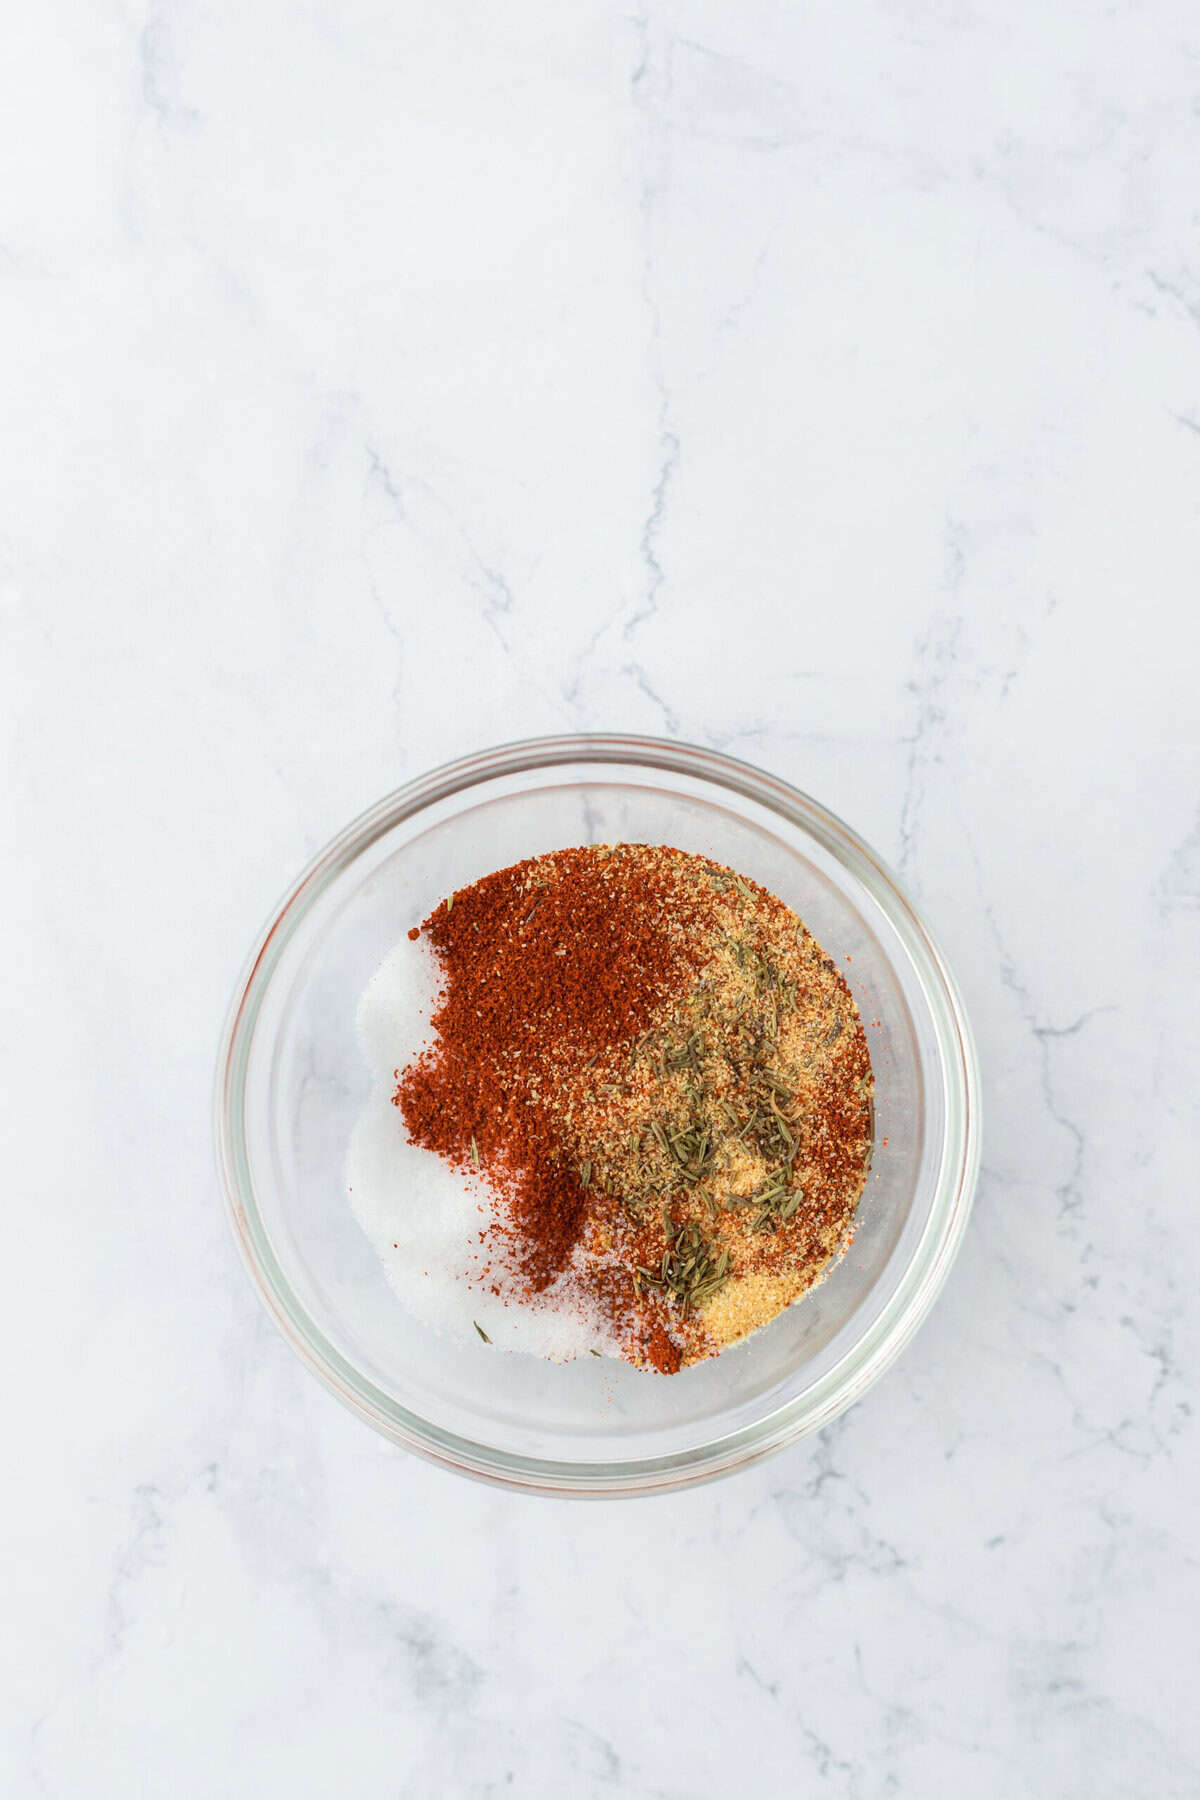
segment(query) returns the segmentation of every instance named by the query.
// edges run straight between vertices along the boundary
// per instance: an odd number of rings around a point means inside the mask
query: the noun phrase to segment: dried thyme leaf
[[[687,1316],[692,1307],[699,1304],[718,1288],[726,1277],[729,1265],[728,1251],[724,1251],[714,1260],[712,1242],[696,1222],[682,1225],[670,1235],[663,1255],[661,1285]]]
[[[488,1335],[478,1323],[479,1322],[473,1320],[472,1322],[477,1333],[484,1343],[490,1346],[493,1342]]]

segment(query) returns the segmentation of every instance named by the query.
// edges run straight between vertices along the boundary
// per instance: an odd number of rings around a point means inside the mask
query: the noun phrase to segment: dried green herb
[[[714,1293],[726,1278],[730,1264],[729,1252],[725,1248],[715,1255],[712,1241],[697,1223],[689,1222],[670,1232],[658,1276],[642,1269],[643,1278],[661,1289],[678,1304],[684,1316]]]
[[[785,1176],[774,1179],[744,1201],[744,1205],[755,1205],[759,1209],[751,1224],[751,1229],[755,1231],[775,1230],[793,1217],[803,1200],[802,1188],[789,1186]]]
[[[492,1341],[488,1335],[478,1323],[479,1322],[473,1320],[472,1322],[477,1333],[485,1344],[491,1345]]]

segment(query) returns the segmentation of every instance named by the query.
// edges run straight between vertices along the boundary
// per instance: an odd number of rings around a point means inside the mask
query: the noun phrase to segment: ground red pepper
[[[645,1030],[662,1000],[690,979],[702,950],[688,927],[688,901],[670,876],[580,849],[556,853],[551,882],[529,860],[493,873],[437,907],[421,928],[439,956],[445,983],[433,1021],[438,1040],[401,1076],[395,1097],[411,1139],[463,1167],[481,1166],[507,1202],[508,1252],[531,1294],[542,1291],[566,1268],[579,1237],[587,1206],[577,1171],[564,1159],[552,1114],[537,1101],[601,1053]],[[673,1354],[669,1344],[657,1347],[656,1365]]]

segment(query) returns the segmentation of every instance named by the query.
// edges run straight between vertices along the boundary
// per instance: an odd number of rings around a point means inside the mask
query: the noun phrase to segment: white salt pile
[[[385,959],[360,999],[357,1018],[362,1049],[374,1078],[371,1096],[351,1138],[346,1175],[354,1214],[381,1259],[387,1280],[406,1307],[429,1326],[468,1334],[475,1343],[477,1323],[495,1346],[561,1361],[592,1351],[617,1354],[598,1319],[581,1316],[579,1293],[568,1271],[532,1304],[504,1292],[504,1280],[496,1271],[480,1235],[494,1222],[496,1203],[486,1180],[453,1170],[441,1157],[408,1141],[402,1113],[392,1102],[398,1073],[436,1036],[429,1023],[438,993],[438,965],[423,941],[403,939]],[[491,1292],[499,1280],[501,1295]]]

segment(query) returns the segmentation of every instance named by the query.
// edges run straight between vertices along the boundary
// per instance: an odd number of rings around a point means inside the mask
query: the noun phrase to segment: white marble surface
[[[3,1592],[0,1789],[7,1796],[528,1796],[1135,1797],[1200,1794],[1195,1273],[1200,587],[1200,17],[1190,0],[941,3],[549,5],[51,0],[10,16],[0,117],[0,644],[6,940]],[[422,1466],[375,1438],[312,1382],[262,1317],[228,1240],[209,1149],[209,1087],[217,1033],[240,958],[285,881],[355,810],[438,760],[514,735],[610,726],[677,735],[757,760],[830,802],[903,868],[958,968],[980,1037],[988,1104],[985,1172],[963,1257],[931,1320],[888,1378],[824,1436],[726,1484],[651,1503],[574,1506],[507,1497]]]

